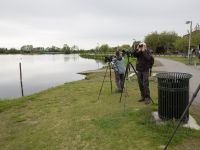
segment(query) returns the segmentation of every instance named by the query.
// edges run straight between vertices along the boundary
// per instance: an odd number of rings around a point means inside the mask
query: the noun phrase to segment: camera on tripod
[[[108,61],[109,63],[113,61],[113,58],[116,56],[105,56],[105,57],[104,61],[107,63]]]
[[[122,50],[122,56],[124,57],[126,55],[129,57],[133,57],[134,51],[124,50]]]

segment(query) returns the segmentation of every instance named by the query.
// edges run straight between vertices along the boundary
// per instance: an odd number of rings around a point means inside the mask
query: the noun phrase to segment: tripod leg
[[[110,80],[111,92],[112,94],[112,77],[111,66],[109,62],[109,64],[110,76]]]
[[[118,102],[121,102],[122,96],[124,91],[124,87],[126,76],[128,76],[128,72],[130,67],[129,64],[129,62],[126,67],[125,76],[124,76],[122,89],[120,97],[120,101]]]
[[[108,69],[109,66],[107,66],[106,71],[104,75],[104,79],[103,79],[102,83],[98,96],[98,100],[99,100],[102,90],[106,76]]]
[[[200,83],[192,97],[191,101],[190,102],[183,113],[178,123],[177,124],[177,125],[174,130],[171,136],[164,149],[165,150],[167,150],[168,147],[172,141],[173,138],[176,133],[176,132],[180,125],[182,120],[183,120],[184,117],[187,112],[192,104],[198,93],[200,89]]]
[[[136,75],[138,78],[138,74],[135,68],[132,64],[131,62],[130,64]],[[139,79],[140,84],[142,82],[140,78]]]
[[[126,82],[125,94],[124,107],[124,111],[125,113],[126,106],[126,102],[128,94],[127,91],[128,93],[127,88],[127,81]],[[128,81],[128,77],[126,77],[126,81],[127,79]]]
[[[150,96],[150,100],[152,101],[152,104],[155,104],[151,97]]]
[[[141,80],[138,76],[138,74],[136,70],[132,64],[131,62],[130,64],[135,73],[137,77],[139,82],[142,84],[142,81]],[[150,100],[151,100],[153,104],[155,104],[151,97],[150,96]],[[145,92],[146,94],[146,91]]]

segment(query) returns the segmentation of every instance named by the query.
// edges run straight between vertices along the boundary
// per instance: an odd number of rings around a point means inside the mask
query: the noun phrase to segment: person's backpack
[[[150,56],[149,66],[150,70],[150,75],[151,77],[152,69],[152,68],[154,64],[154,58],[149,50],[148,53]]]
[[[151,54],[150,57],[150,68],[151,70],[154,64],[154,58]]]

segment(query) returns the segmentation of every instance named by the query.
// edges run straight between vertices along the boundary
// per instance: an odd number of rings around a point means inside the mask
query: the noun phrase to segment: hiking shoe
[[[144,102],[145,100],[146,99],[142,98],[137,101],[139,102]]]
[[[151,99],[149,98],[145,98],[145,100],[144,100],[146,105],[150,104],[151,103]]]

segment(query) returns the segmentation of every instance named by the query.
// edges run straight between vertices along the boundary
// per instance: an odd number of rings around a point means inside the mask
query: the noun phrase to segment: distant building
[[[24,51],[32,51],[33,50],[33,46],[31,45],[25,45],[21,47],[21,50]]]
[[[46,49],[43,47],[37,47],[33,48],[33,51],[44,51]]]

